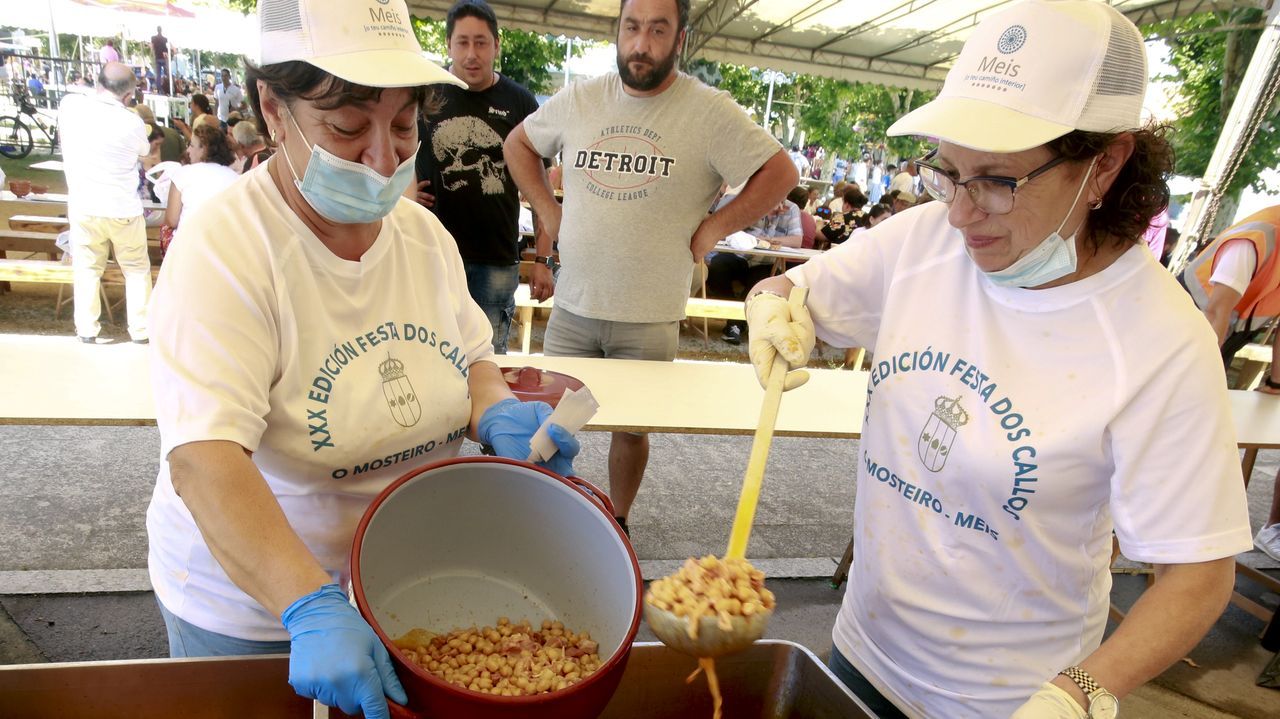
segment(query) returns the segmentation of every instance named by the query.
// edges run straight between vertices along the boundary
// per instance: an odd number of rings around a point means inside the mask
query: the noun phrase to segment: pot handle
[[[392,719],[422,719],[422,715],[415,712],[406,707],[388,699],[387,702]],[[330,708],[318,700],[313,700],[312,719],[330,719],[331,715]],[[340,716],[347,716],[345,713]]]
[[[593,484],[585,480],[575,476],[570,476],[565,478],[577,487],[587,493],[587,495],[605,510],[611,518],[615,516],[615,511],[612,503],[607,494]]]
[[[392,719],[422,719],[424,716],[416,712],[403,705],[397,703],[388,699],[387,702]]]

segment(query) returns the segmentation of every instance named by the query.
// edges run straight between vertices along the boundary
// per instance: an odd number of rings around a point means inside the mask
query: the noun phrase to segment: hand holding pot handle
[[[395,673],[388,652],[372,629],[348,602],[346,596],[336,584],[329,584],[298,599],[283,612],[282,621],[291,638],[289,682],[298,694],[315,699],[353,715],[361,712],[369,719],[390,719],[387,697],[401,704],[407,703],[407,696]]]

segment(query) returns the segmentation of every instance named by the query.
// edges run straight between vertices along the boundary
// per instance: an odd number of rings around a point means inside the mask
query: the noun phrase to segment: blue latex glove
[[[291,638],[289,683],[299,695],[316,699],[328,706],[335,706],[350,715],[362,713],[369,719],[390,719],[386,696],[401,704],[407,703],[407,696],[395,673],[388,652],[372,629],[348,602],[346,596],[336,584],[329,584],[298,599],[283,612],[282,621]]]
[[[522,402],[514,398],[507,398],[489,407],[482,416],[477,427],[477,433],[481,442],[492,447],[499,456],[525,461],[529,458],[531,440],[536,431],[552,412],[550,405],[544,402]],[[537,463],[562,476],[573,476],[572,460],[580,452],[580,444],[575,437],[559,425],[551,424],[548,428],[548,436],[556,446],[557,452],[548,461]]]

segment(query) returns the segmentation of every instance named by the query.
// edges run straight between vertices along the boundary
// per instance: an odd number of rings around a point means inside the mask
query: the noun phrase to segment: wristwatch
[[[550,255],[546,256],[536,255],[534,259],[535,264],[539,264],[544,265],[554,272],[560,266],[553,256]]]
[[[1269,388],[1275,390],[1280,390],[1280,382],[1273,381],[1269,375],[1263,379],[1265,385]]]
[[[1119,703],[1116,697],[1098,684],[1089,673],[1077,666],[1073,666],[1059,672],[1059,674],[1068,677],[1081,689],[1088,699],[1087,716],[1091,719],[1114,719],[1118,716]]]

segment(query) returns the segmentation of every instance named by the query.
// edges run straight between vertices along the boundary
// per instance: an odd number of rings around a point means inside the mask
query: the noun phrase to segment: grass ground
[[[66,183],[62,172],[36,169],[32,169],[30,165],[52,159],[60,159],[60,156],[52,156],[43,153],[38,149],[25,158],[16,160],[0,157],[0,169],[7,178],[5,188],[7,190],[7,181],[18,179],[25,179],[35,183],[48,186],[51,192],[58,193],[66,193]]]

